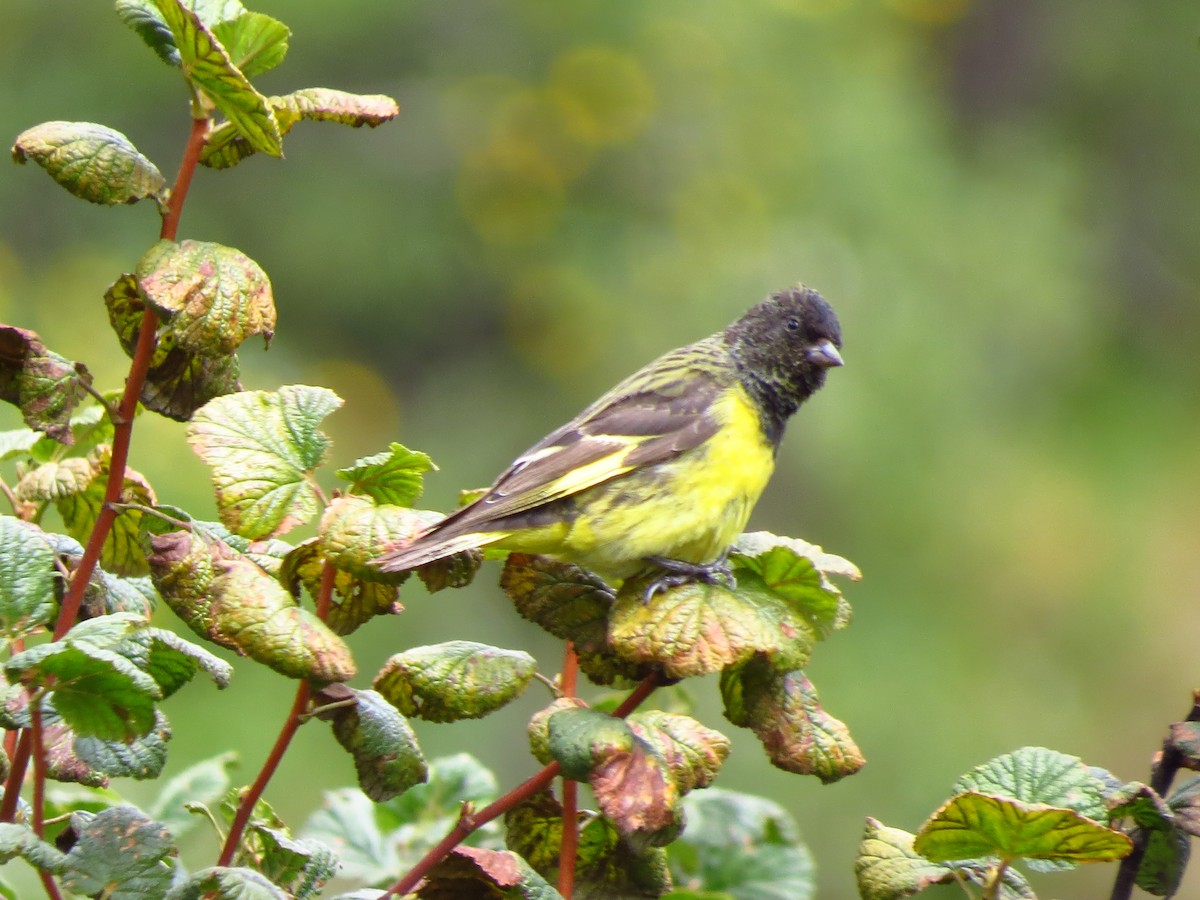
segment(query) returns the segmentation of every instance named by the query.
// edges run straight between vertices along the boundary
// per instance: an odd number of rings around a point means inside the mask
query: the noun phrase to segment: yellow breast
[[[714,435],[702,444],[665,463],[639,469],[580,493],[576,500],[577,515],[556,537],[561,543],[554,554],[611,578],[626,578],[645,568],[646,557],[664,557],[695,563],[711,562],[721,555],[742,531],[774,468],[774,450],[763,433],[756,408],[739,385],[718,400],[711,412],[721,425]]]

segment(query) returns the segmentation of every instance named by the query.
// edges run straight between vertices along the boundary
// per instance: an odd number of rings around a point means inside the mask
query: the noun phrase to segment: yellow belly
[[[693,563],[708,563],[718,558],[744,529],[751,512],[774,470],[774,451],[762,431],[757,414],[740,387],[719,401],[713,411],[722,425],[706,442],[666,463],[635,470],[578,494],[573,500],[578,514],[561,523],[499,540],[500,547],[547,554],[592,569],[606,579],[624,579],[646,569],[646,557],[665,557]]]

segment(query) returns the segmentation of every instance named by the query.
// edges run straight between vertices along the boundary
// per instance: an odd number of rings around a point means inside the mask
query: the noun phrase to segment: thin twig
[[[380,900],[409,893],[438,863],[475,830],[548,787],[562,769],[557,761],[548,765],[517,787],[478,812],[463,811],[452,830],[411,869],[381,895]],[[624,718],[640,705],[662,682],[658,673],[651,673],[626,698],[612,714],[615,718]]]
[[[311,717],[308,707],[312,693],[312,688],[308,681],[302,681],[299,685],[291,708],[273,747],[254,782],[242,796],[216,866],[229,866],[232,862],[254,809],[276,771],[298,728]],[[331,605],[336,570],[327,561],[322,571],[322,579],[317,601],[317,614],[323,621]]]
[[[1130,900],[1147,846],[1150,832],[1140,828],[1132,834],[1133,850],[1120,862],[1109,900]],[[1169,737],[1163,742],[1163,750],[1159,753],[1152,767],[1150,786],[1159,797],[1164,797],[1184,761],[1182,754]],[[1193,706],[1184,722],[1200,722],[1200,691],[1193,694]]]
[[[571,779],[562,778],[561,838],[559,860],[558,890],[565,900],[572,900],[579,839],[578,820],[578,783]],[[577,694],[578,658],[572,642],[566,641],[561,679],[563,696],[573,697]]]
[[[39,838],[44,838],[44,824],[46,764],[43,725],[41,711],[41,692],[30,698],[29,710],[31,723],[29,728],[32,745],[31,749],[34,772],[32,803],[32,829]]]

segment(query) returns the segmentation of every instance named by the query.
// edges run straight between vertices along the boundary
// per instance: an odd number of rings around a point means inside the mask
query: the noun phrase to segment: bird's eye
[[[788,318],[785,323],[785,327],[792,332],[800,331],[801,323],[797,318]]]

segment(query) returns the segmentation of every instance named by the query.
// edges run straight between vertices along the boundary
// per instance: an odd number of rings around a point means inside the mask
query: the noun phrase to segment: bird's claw
[[[713,562],[700,564],[663,557],[647,557],[645,561],[665,570],[664,574],[649,583],[643,595],[643,603],[649,603],[657,593],[690,583],[723,584],[731,588],[736,587],[736,581],[729,566],[726,552]]]

